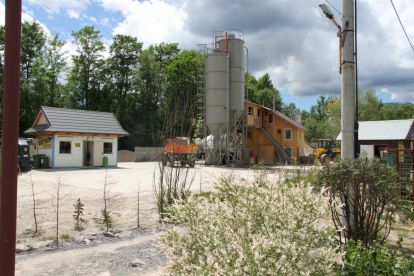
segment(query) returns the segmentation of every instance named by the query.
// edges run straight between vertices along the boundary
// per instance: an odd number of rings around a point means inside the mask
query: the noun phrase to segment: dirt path
[[[163,253],[163,249],[159,247],[160,231],[151,231],[153,232],[142,233],[137,236],[125,239],[115,240],[91,247],[77,248],[66,250],[41,251],[16,256],[16,275],[103,275],[160,275],[162,267],[166,265],[166,259]],[[136,266],[131,266],[134,261]]]

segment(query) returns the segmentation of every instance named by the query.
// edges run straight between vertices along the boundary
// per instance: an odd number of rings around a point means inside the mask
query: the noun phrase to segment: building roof
[[[260,107],[267,110],[268,111],[273,113],[278,116],[287,121],[291,124],[298,128],[304,128],[304,126],[303,126],[291,118],[287,116],[281,112],[277,111],[278,110],[273,110],[269,108],[259,104],[251,102],[252,101],[245,100],[246,103],[252,104]]]
[[[407,139],[410,140],[414,138],[409,137],[410,131],[413,125],[414,119],[407,119],[405,120],[394,120],[372,121],[363,121],[359,122],[358,140],[362,141],[365,140],[405,140]],[[341,134],[339,134],[336,140],[341,140]]]
[[[72,132],[77,133],[100,134],[105,134],[128,135],[128,132],[124,130],[116,118],[113,113],[82,110],[61,108],[42,106],[37,118],[43,113],[48,123],[49,124],[37,124],[37,119],[32,127],[26,130],[24,133],[29,134],[44,132]]]

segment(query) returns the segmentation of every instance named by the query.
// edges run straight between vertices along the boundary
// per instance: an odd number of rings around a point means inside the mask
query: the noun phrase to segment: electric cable
[[[405,35],[413,51],[414,51],[414,47],[409,37],[401,20],[399,15],[393,2],[393,0],[390,0],[390,1],[392,5],[396,15],[404,32]]]

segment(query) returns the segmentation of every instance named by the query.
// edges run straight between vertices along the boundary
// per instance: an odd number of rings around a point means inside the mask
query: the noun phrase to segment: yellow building
[[[305,145],[304,134],[305,128],[298,122],[292,119],[280,112],[268,108],[264,106],[247,101],[245,101],[245,109],[247,129],[246,134],[246,142],[247,154],[249,158],[254,157],[256,162],[262,162],[267,165],[284,163],[303,155]]]

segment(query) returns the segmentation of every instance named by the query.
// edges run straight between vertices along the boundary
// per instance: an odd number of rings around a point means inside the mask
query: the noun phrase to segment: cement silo
[[[244,109],[244,41],[242,32],[229,30],[230,31],[214,31],[213,52],[207,55],[206,62],[206,123],[210,132],[214,137],[214,148],[206,156],[206,164],[219,164],[236,160],[236,155],[241,160],[241,148],[243,141],[243,122],[242,117]]]
[[[206,56],[206,124],[211,133],[214,137],[214,149],[210,149],[206,156],[206,163],[209,164],[219,163],[220,158],[225,152],[225,148],[222,141],[222,137],[226,137],[229,115],[229,59],[228,54],[218,51],[216,51]]]
[[[229,78],[230,83],[229,96],[230,111],[234,111],[243,112],[244,108],[244,79],[245,75],[244,64],[244,41],[241,36],[237,36],[233,33],[226,33],[223,39],[219,40],[218,44],[219,48],[222,52],[227,52],[229,56],[230,75]]]

